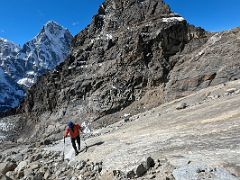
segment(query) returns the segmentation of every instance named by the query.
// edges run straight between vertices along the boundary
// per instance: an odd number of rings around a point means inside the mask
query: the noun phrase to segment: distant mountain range
[[[70,51],[70,45],[73,37],[69,31],[60,25],[53,21],[49,21],[44,25],[39,34],[38,34],[30,41],[26,43],[21,47],[14,43],[0,37],[0,111],[5,111],[9,109],[17,107],[24,96],[25,90],[32,86],[36,81],[37,77],[53,69],[65,59],[68,55]]]

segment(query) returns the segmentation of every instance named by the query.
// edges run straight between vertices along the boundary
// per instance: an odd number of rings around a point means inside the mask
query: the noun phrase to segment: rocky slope
[[[53,69],[65,59],[69,53],[72,36],[68,30],[59,25],[55,22],[49,20],[43,27],[40,33],[32,40],[24,44],[22,48],[11,42],[5,39],[0,38],[0,65],[6,76],[13,82],[11,86],[17,86],[17,89],[21,89],[20,87],[27,89],[31,87],[36,81],[37,77],[48,71]],[[23,98],[24,92],[20,97],[18,92],[13,90],[13,88],[9,94],[5,87],[5,91],[1,92],[7,94],[16,101],[20,102]],[[19,106],[19,103],[15,103],[14,105],[7,103],[10,101],[6,100],[7,101],[1,101],[0,105],[2,110],[5,106],[4,110],[10,109]],[[2,93],[0,96],[4,96]],[[3,87],[1,90],[3,91]]]
[[[54,72],[43,75],[33,87],[28,91],[27,98],[18,110],[18,115],[1,118],[0,136],[4,135],[4,143],[0,144],[2,151],[0,158],[0,176],[15,179],[112,179],[167,179],[174,180],[196,179],[235,180],[239,179],[239,152],[239,134],[240,130],[239,117],[239,92],[240,88],[239,75],[239,53],[240,33],[239,28],[219,33],[209,33],[200,28],[189,25],[182,17],[170,11],[169,7],[160,0],[106,0],[94,17],[91,24],[74,38],[72,51],[68,59],[58,66]],[[83,150],[78,157],[74,158],[69,139],[65,148],[65,161],[62,161],[63,142],[59,141],[69,119],[80,123],[84,121],[92,121],[95,128],[90,137],[86,137],[82,145]]]
[[[201,180],[205,179],[218,180],[236,180],[240,179],[240,145],[239,103],[240,97],[240,80],[216,86],[210,87],[183,98],[166,103],[149,111],[132,116],[129,116],[116,123],[100,129],[93,130],[91,134],[84,138],[81,144],[82,151],[76,158],[74,155],[74,150],[72,149],[70,139],[68,138],[64,149],[63,140],[54,142],[49,137],[38,142],[32,143],[30,145],[8,144],[3,147],[0,146],[2,150],[0,157],[0,173],[13,179],[85,179],[116,180],[133,179],[146,180],[150,179],[163,180]],[[56,124],[55,127],[49,127],[45,130],[54,132],[53,129],[61,129],[66,125],[60,126]],[[13,148],[5,150],[7,145],[12,145]],[[63,149],[65,153],[65,158],[63,162]]]

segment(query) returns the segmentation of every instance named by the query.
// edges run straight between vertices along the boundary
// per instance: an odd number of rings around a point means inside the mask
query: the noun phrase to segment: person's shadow
[[[105,142],[101,141],[96,143],[95,143],[91,145],[86,145],[86,147],[82,150],[80,152],[84,151],[87,152],[88,148],[94,147],[95,146],[99,146],[103,144]]]

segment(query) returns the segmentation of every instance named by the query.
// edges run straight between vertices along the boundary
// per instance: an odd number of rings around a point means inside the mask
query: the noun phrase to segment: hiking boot
[[[75,155],[76,157],[79,153],[77,150],[75,153]]]

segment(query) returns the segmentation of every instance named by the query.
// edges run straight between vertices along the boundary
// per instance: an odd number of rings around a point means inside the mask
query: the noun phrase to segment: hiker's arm
[[[66,128],[65,132],[64,133],[64,137],[65,139],[68,135],[70,131],[69,128]]]
[[[81,133],[82,131],[82,127],[78,124],[76,124],[77,127],[79,132]]]

